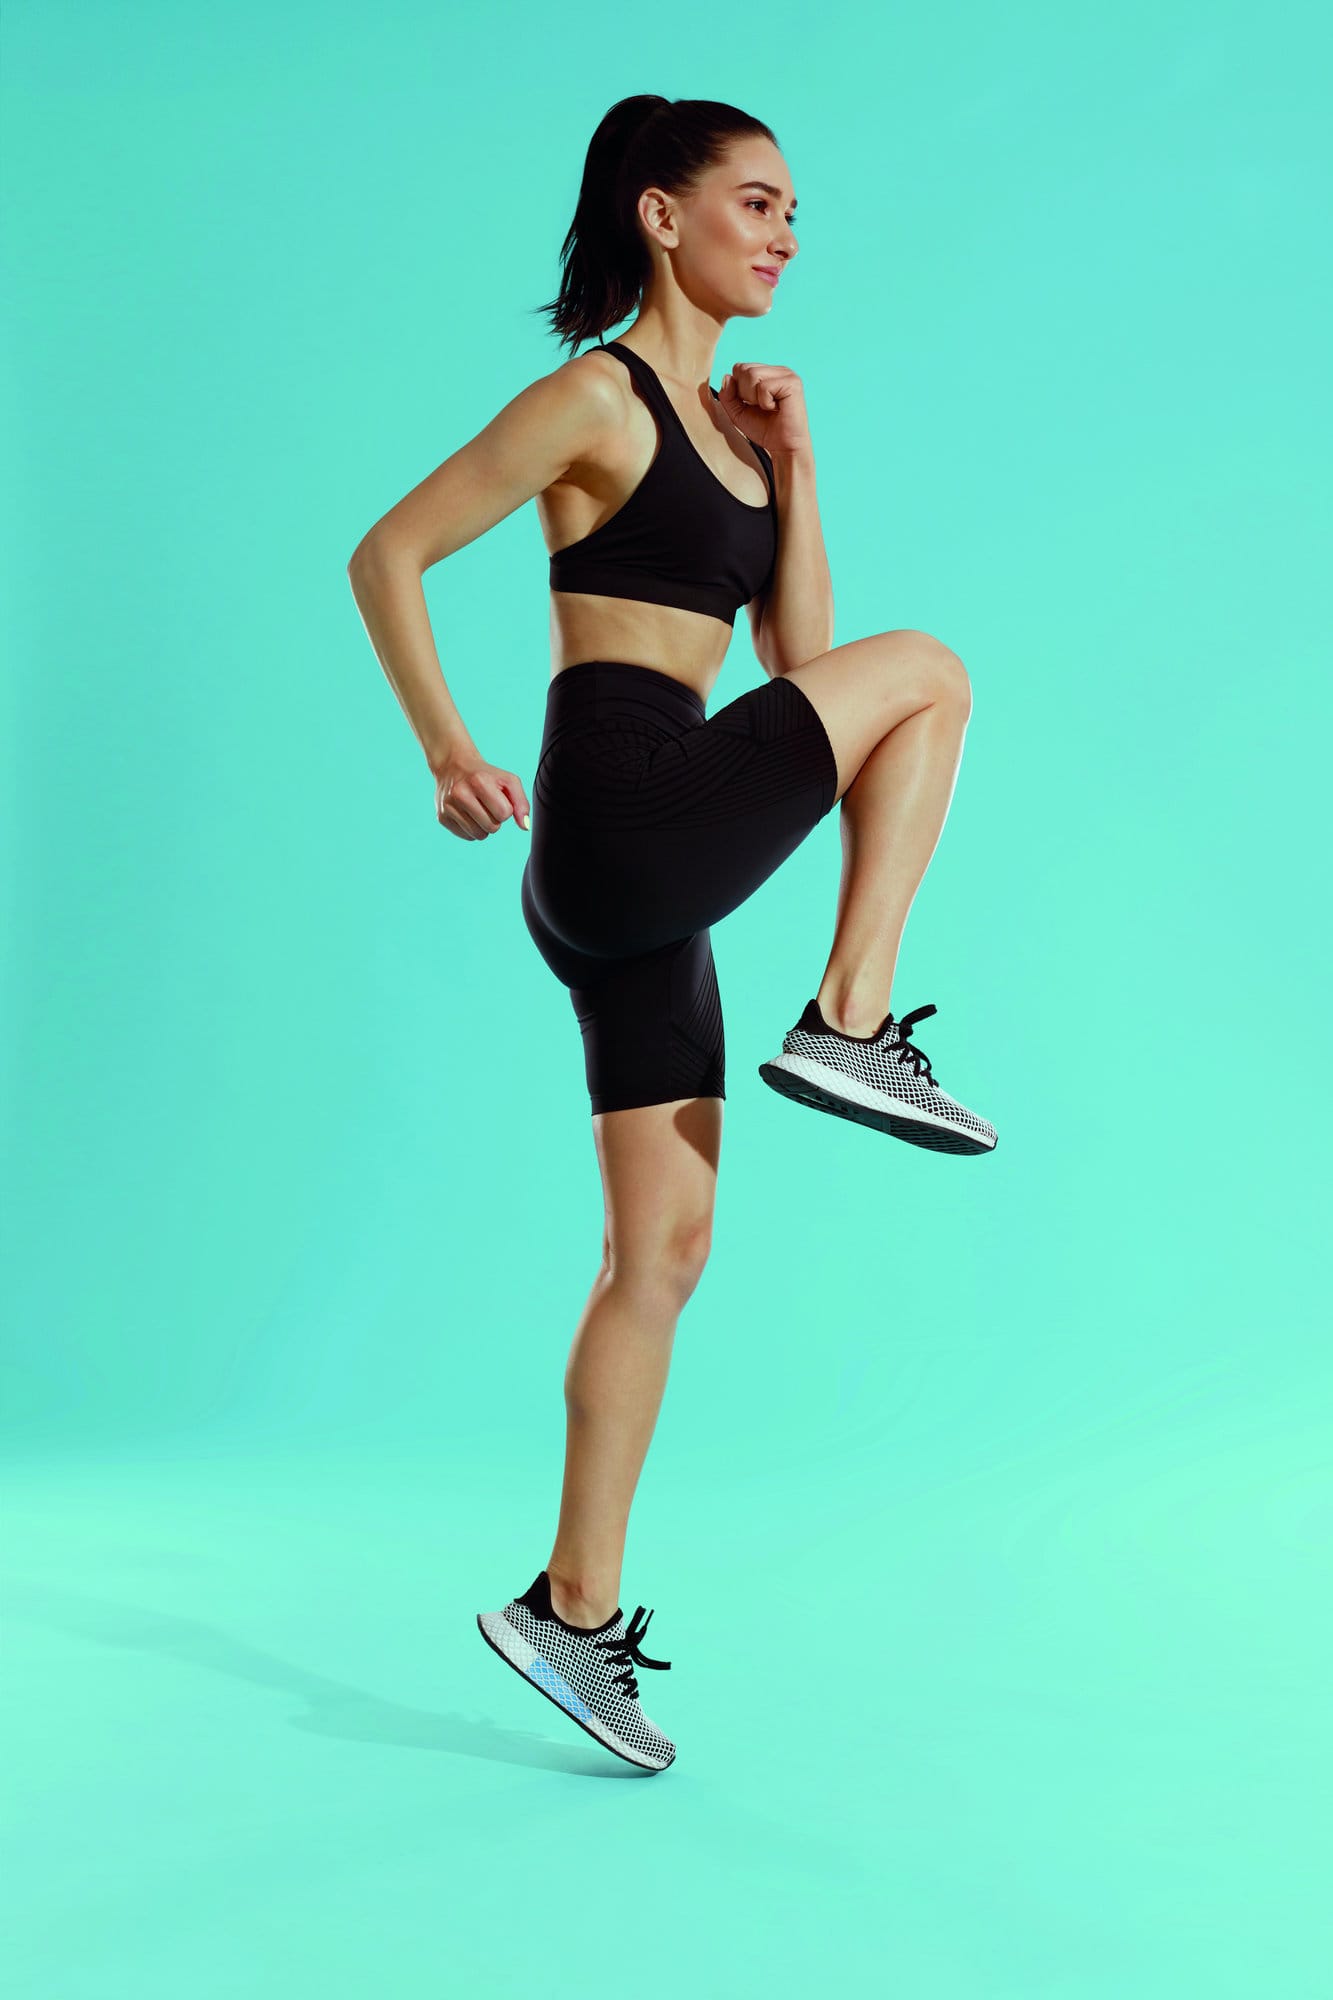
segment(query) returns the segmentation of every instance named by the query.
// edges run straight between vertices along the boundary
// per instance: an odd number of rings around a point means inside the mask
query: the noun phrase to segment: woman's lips
[[[767,280],[771,285],[776,286],[780,274],[775,270],[765,267],[752,267],[759,275]]]

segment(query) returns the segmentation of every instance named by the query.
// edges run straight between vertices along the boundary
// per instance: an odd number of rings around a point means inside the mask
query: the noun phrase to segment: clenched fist
[[[495,832],[507,820],[513,817],[524,831],[530,831],[530,808],[524,788],[516,774],[488,763],[472,751],[452,757],[436,774],[436,809],[438,822],[463,840],[479,840]]]

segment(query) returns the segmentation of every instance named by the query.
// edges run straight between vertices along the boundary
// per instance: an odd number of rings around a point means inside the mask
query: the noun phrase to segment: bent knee
[[[949,647],[929,633],[911,628],[897,630],[883,635],[884,657],[899,688],[908,691],[921,703],[946,707],[965,721],[971,712],[972,700],[970,679],[961,658]]]
[[[946,705],[965,720],[971,714],[972,698],[970,678],[961,658],[943,642],[928,634],[915,635],[927,646],[926,668],[933,701]]]

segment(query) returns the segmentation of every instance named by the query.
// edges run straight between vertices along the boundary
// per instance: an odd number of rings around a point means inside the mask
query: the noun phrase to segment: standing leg
[[[558,1526],[547,1568],[554,1608],[569,1623],[592,1627],[605,1621],[619,1605],[621,1573],[630,1507],[662,1401],[679,1314],[698,1282],[709,1252],[723,1113],[721,1097],[696,1098],[594,1115],[592,1124],[606,1199],[603,1263],[574,1335],[565,1376],[566,1458]]]

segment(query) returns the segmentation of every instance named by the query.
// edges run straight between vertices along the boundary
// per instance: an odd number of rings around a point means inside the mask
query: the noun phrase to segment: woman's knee
[[[964,722],[969,718],[972,710],[972,690],[968,672],[958,655],[946,647],[942,647],[940,663],[942,697]]]
[[[686,1296],[699,1280],[710,1250],[722,1123],[722,1100],[717,1097],[697,1097],[594,1117],[593,1128],[604,1185],[603,1271],[609,1278]]]
[[[683,1299],[691,1295],[699,1283],[711,1252],[713,1219],[710,1212],[678,1226],[671,1235],[664,1251],[663,1277]]]
[[[611,1280],[639,1287],[683,1301],[694,1291],[706,1266],[712,1245],[713,1217],[711,1209],[662,1219],[661,1226],[650,1234],[636,1230],[632,1239],[618,1245],[614,1229],[605,1230],[603,1241],[603,1270]]]
[[[924,699],[931,704],[946,707],[966,722],[971,712],[972,700],[970,678],[960,657],[942,641],[923,631],[908,630],[885,635],[899,643],[896,659],[901,659],[903,650],[908,651],[913,676]]]

